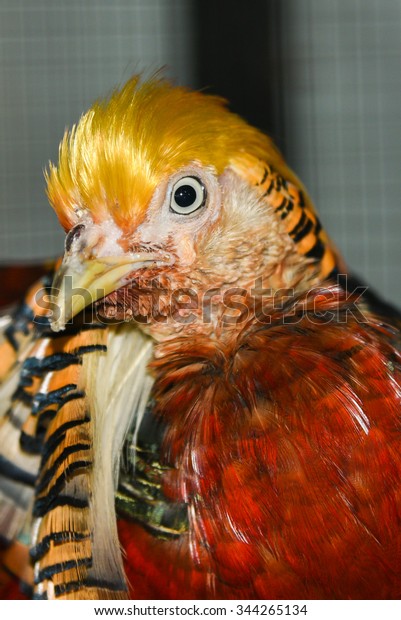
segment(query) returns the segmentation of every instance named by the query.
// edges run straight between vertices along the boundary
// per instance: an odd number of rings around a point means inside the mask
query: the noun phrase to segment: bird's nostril
[[[68,252],[70,249],[74,240],[78,238],[81,234],[85,227],[83,224],[78,224],[69,231],[66,237],[65,242],[65,250]]]

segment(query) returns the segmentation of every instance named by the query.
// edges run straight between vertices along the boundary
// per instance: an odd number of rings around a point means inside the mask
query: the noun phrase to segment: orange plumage
[[[49,167],[48,195],[67,233],[64,258],[55,275],[53,297],[42,297],[29,307],[48,317],[35,326],[32,309],[8,320],[4,330],[4,354],[8,356],[1,390],[5,403],[0,438],[12,437],[0,461],[3,480],[0,514],[12,514],[16,527],[2,526],[7,540],[30,538],[35,598],[398,598],[400,594],[401,463],[399,317],[371,293],[347,292],[343,261],[322,228],[308,195],[268,138],[231,113],[219,99],[173,87],[159,79],[142,84],[136,77],[108,100],[97,103],[62,141],[59,165]],[[34,466],[27,476],[28,452]]]

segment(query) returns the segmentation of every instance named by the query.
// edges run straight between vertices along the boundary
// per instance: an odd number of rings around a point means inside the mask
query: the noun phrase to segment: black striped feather
[[[26,535],[28,512],[33,498],[34,484],[40,460],[38,455],[24,451],[20,443],[21,430],[30,414],[33,394],[32,390],[33,384],[27,365],[27,359],[32,355],[40,356],[44,346],[35,327],[34,316],[40,309],[37,304],[44,286],[49,282],[42,280],[29,291],[25,301],[0,318],[0,475],[0,538],[8,542]]]
[[[327,278],[336,266],[337,258],[333,250],[332,246],[315,213],[313,206],[305,195],[302,189],[284,177],[270,165],[252,158],[247,163],[247,167],[243,170],[240,166],[237,171],[251,184],[253,184],[260,197],[273,208],[285,227],[285,229],[295,245],[298,253],[310,260],[310,268],[320,280]],[[307,263],[304,270],[308,269]]]
[[[138,331],[123,326],[106,328],[102,325],[70,325],[62,334],[51,332],[43,313],[38,322],[32,321],[38,307],[26,303],[11,315],[2,318],[0,337],[1,368],[0,403],[0,536],[10,544],[13,540],[30,541],[30,561],[33,567],[33,597],[39,599],[120,599],[128,597],[116,526],[115,497],[118,482],[119,458],[127,431],[131,426],[135,435],[135,417],[140,422],[153,383],[146,370],[152,351],[152,343]],[[26,580],[30,574],[28,554],[24,567],[18,569],[19,576]]]
[[[126,432],[132,424],[135,412],[144,410],[152,382],[145,374],[152,347],[149,340],[134,330],[124,333],[124,327],[105,329],[105,325],[70,325],[65,332],[55,334],[50,329],[38,296],[44,285],[41,281],[30,293],[22,305],[0,319],[0,537],[10,545],[4,556],[4,566],[26,580],[30,574],[29,555],[18,552],[20,569],[13,569],[14,550],[22,548],[15,540],[30,541],[30,561],[34,568],[32,578],[35,598],[90,599],[127,598],[127,590],[117,533],[114,500],[119,468],[119,457]],[[122,376],[131,378],[127,388]]]

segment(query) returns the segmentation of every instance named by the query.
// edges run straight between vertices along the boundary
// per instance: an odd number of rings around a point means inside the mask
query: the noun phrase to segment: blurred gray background
[[[61,254],[63,235],[45,197],[43,171],[49,159],[55,161],[61,135],[97,97],[102,96],[140,70],[149,72],[166,65],[166,74],[176,82],[228,96],[232,109],[271,134],[311,193],[326,229],[341,249],[351,269],[387,298],[401,306],[401,165],[401,0],[142,0],[0,0],[0,262],[34,261]]]

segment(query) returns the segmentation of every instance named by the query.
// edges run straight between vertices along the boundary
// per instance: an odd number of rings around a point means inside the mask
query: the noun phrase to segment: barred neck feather
[[[43,356],[43,347],[37,341],[38,335],[34,327],[33,320],[34,315],[39,315],[43,310],[38,305],[40,294],[46,284],[46,280],[41,280],[27,292],[25,301],[0,317],[0,539],[8,543],[17,538],[25,539],[27,525],[29,529],[29,512],[33,499],[35,478],[41,461],[38,455],[23,449],[20,443],[21,431],[31,412],[32,393],[28,378],[24,372],[25,360],[32,355]]]
[[[80,359],[59,371],[65,374],[57,382],[75,390],[59,408],[49,426],[43,448],[42,464],[36,487],[35,515],[32,556],[36,561],[35,570],[36,598],[89,599],[120,599],[128,597],[116,526],[116,517],[114,505],[120,456],[125,435],[135,419],[140,420],[153,382],[147,375],[146,367],[152,352],[152,342],[134,328],[123,325],[83,332],[68,340],[63,347],[64,356],[73,353]],[[49,390],[56,379],[52,377],[48,383]]]
[[[132,326],[72,325],[66,333],[57,336],[48,330],[46,320],[41,330],[35,330],[33,316],[39,312],[31,297],[8,317],[3,317],[0,327],[0,352],[2,356],[0,379],[0,535],[9,545],[10,552],[3,557],[4,565],[28,585],[34,584],[34,598],[93,599],[126,598],[128,589],[125,578],[117,532],[114,502],[118,480],[119,462],[126,433],[140,423],[153,382],[146,369],[153,350],[152,341]],[[17,540],[31,546],[31,558],[35,564],[33,575],[27,553]],[[17,572],[7,560],[10,555],[13,566],[17,551],[20,558]],[[44,283],[38,283],[35,290],[40,290]]]

